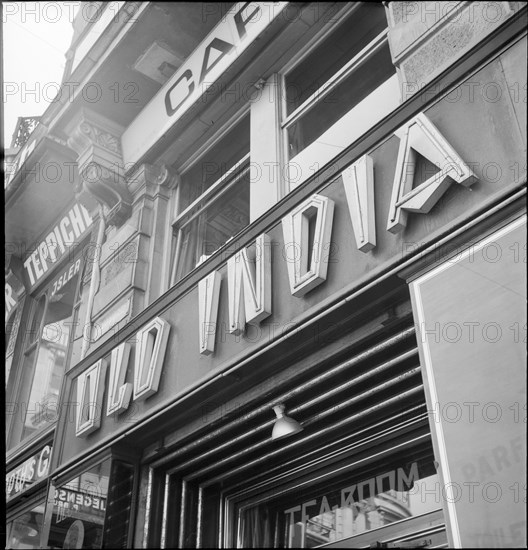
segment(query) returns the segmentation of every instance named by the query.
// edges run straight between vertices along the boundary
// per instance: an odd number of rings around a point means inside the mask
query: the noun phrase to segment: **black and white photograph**
[[[288,548],[527,548],[527,403],[527,2],[462,1],[267,2],[1,1],[2,161],[5,203],[5,545],[7,549]]]

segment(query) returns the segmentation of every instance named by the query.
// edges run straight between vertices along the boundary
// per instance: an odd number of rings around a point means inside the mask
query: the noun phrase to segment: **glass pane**
[[[41,324],[46,302],[46,297],[42,296],[39,300],[36,306],[32,319],[29,332],[29,343],[35,342],[38,338],[40,334],[40,326]]]
[[[53,510],[50,533],[48,543],[49,548],[102,548],[104,519],[106,510],[111,460],[108,459],[102,463],[97,465],[66,483],[56,488],[52,487],[50,489],[54,496],[53,500]]]
[[[232,237],[249,224],[249,174],[247,171],[232,187],[208,205],[205,211],[181,229],[180,257],[177,276],[178,280],[195,268],[202,255],[210,255],[223,245]]]
[[[298,107],[309,97],[313,94],[353,57],[357,54],[381,32],[387,27],[387,22],[384,8],[381,3],[369,3],[365,2],[359,4],[350,16],[286,76],[286,98],[288,115]]]
[[[45,315],[41,339],[38,351],[30,394],[24,424],[22,439],[43,428],[56,420],[58,397],[65,367],[68,346],[70,339],[71,322],[78,275],[76,274],[58,290],[53,292],[56,288],[51,289],[51,293]],[[74,265],[80,266],[80,259]]]
[[[382,464],[372,465],[360,471],[349,471],[332,480],[307,485],[301,490],[291,491],[280,498],[241,510],[238,547],[258,548],[265,547],[310,548],[355,536],[392,523],[425,514],[441,508],[441,490],[430,451],[419,450],[406,456],[393,456]]]
[[[249,116],[246,116],[237,124],[215,145],[190,169],[182,176],[181,193],[181,204],[180,211],[184,209],[196,199],[214,183],[224,175],[250,151],[250,133]]]
[[[44,517],[45,503],[41,503],[29,511],[16,518],[10,525],[9,533],[6,539],[6,548],[19,549],[33,549],[40,548],[40,539]]]
[[[371,56],[325,97],[316,103],[313,108],[288,129],[289,154],[291,158],[315,141],[329,128],[343,116],[395,73],[388,45],[388,43]]]

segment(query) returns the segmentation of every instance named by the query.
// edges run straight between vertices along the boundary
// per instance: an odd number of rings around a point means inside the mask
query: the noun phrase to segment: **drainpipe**
[[[100,266],[101,250],[105,234],[106,224],[103,207],[101,203],[99,203],[99,215],[100,219],[96,244],[96,252],[93,259],[92,269],[89,293],[83,333],[83,338],[81,352],[81,360],[85,357],[88,351],[91,340],[92,326],[92,312],[94,299],[100,285]]]

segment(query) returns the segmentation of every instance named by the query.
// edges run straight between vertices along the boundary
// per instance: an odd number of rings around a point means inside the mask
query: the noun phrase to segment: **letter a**
[[[387,230],[396,234],[406,227],[408,212],[427,214],[453,182],[469,187],[476,181],[475,175],[433,124],[423,114],[419,115],[401,129],[400,144],[389,212]],[[417,156],[417,152],[438,167],[440,171],[413,189],[413,183]]]

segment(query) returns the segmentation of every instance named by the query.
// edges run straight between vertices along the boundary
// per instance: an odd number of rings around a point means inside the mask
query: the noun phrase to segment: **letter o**
[[[482,489],[482,493],[483,497],[486,502],[495,503],[502,498],[502,490],[500,484],[496,482],[489,482],[484,485]],[[489,486],[490,486],[494,487],[496,492],[495,497],[496,498],[490,498],[488,491]]]
[[[457,422],[461,419],[462,415],[462,409],[458,403],[454,402],[449,402],[442,407],[442,417],[448,422],[452,423]],[[454,406],[457,412],[457,414],[455,418],[451,418],[447,416],[445,412],[447,408],[453,406]]]
[[[84,100],[90,103],[94,103],[99,101],[101,99],[102,95],[102,91],[101,87],[98,83],[94,82],[90,82],[85,86],[83,87],[82,92],[82,96]],[[88,90],[93,87],[94,87],[96,91],[96,94],[94,98],[89,97]]]
[[[490,403],[486,403],[483,407],[482,413],[483,419],[485,419],[487,422],[494,423],[498,422],[501,418],[502,416],[502,412],[501,408],[499,404],[495,402],[488,402]],[[494,407],[496,411],[496,415],[493,418],[489,417],[488,412],[487,412],[490,407]]]
[[[495,343],[501,339],[502,335],[502,330],[499,324],[495,322],[489,322],[482,326],[482,334],[485,341],[489,343]],[[488,329],[491,325],[495,330],[495,338],[490,338]]]
[[[462,334],[462,330],[459,324],[455,322],[449,322],[444,325],[442,332],[443,337],[446,342],[453,343],[458,342],[461,338]],[[450,327],[455,327],[456,329],[456,335],[452,338],[449,337],[448,331]]]
[[[445,500],[449,502],[458,502],[461,498],[462,494],[462,490],[459,484],[455,482],[450,482],[445,485],[442,490],[443,494]],[[452,496],[450,497],[449,493],[446,491],[449,489],[453,489],[456,488],[457,492],[456,491],[456,496]],[[454,491],[450,492],[454,493]]]

